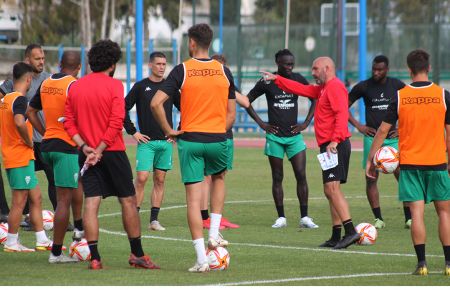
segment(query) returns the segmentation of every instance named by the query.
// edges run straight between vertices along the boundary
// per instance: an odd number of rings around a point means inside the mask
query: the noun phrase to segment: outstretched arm
[[[297,95],[306,97],[311,98],[318,98],[322,87],[315,85],[305,85],[293,80],[288,79],[281,76],[270,73],[271,72],[262,71],[264,79],[268,81],[273,80],[276,85],[281,89],[286,92],[292,93]]]

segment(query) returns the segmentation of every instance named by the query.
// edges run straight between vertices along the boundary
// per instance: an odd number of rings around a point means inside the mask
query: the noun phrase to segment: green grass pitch
[[[124,234],[117,200],[113,197],[102,201],[101,208],[99,248],[105,270],[99,271],[87,271],[87,263],[67,265],[50,265],[47,261],[49,253],[10,253],[0,252],[0,270],[3,286],[12,285],[138,285],[142,286],[163,285],[299,285],[449,285],[449,278],[442,274],[444,266],[442,248],[437,235],[437,218],[432,205],[426,207],[428,267],[431,273],[428,277],[416,277],[409,274],[414,270],[416,259],[408,230],[404,229],[403,210],[396,196],[396,183],[393,176],[381,176],[380,184],[382,211],[387,227],[381,230],[376,244],[371,246],[352,246],[346,250],[337,251],[321,249],[316,246],[329,237],[331,231],[328,204],[322,192],[321,174],[315,150],[308,150],[307,173],[310,193],[309,214],[321,228],[315,229],[298,229],[299,207],[295,192],[295,182],[290,163],[285,159],[284,172],[285,210],[289,227],[281,229],[272,229],[271,225],[277,217],[271,194],[271,181],[269,164],[261,149],[235,148],[234,169],[228,173],[226,180],[228,193],[224,213],[231,221],[240,224],[241,228],[221,231],[230,244],[231,261],[229,270],[204,274],[188,274],[187,270],[195,261],[195,255],[187,225],[184,188],[181,182],[176,150],[174,156],[174,169],[168,174],[164,204],[158,219],[166,228],[166,232],[148,232],[150,181],[147,185],[145,204],[141,212],[141,221],[144,250],[161,266],[162,270],[152,271],[130,268],[127,262],[129,254],[129,243]],[[361,167],[362,152],[352,152],[349,182],[342,187],[348,200],[355,225],[361,222],[373,222],[373,216],[365,196],[364,177]],[[43,194],[44,209],[51,209],[46,192],[45,176],[41,171],[38,175]],[[35,241],[33,232],[20,232],[23,245],[32,246]],[[135,146],[130,146],[127,152],[134,169],[135,160]],[[65,243],[67,247],[71,241],[71,233],[67,233]],[[9,199],[10,191],[6,184]]]

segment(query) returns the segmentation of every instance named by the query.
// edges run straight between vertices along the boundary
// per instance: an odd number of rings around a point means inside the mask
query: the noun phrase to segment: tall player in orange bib
[[[37,188],[37,179],[34,170],[34,156],[32,138],[32,127],[25,117],[28,102],[25,96],[31,84],[33,70],[31,66],[23,62],[19,62],[13,66],[13,92],[7,94],[2,98],[0,106],[0,127],[2,139],[1,145],[3,161],[9,183],[12,190],[12,205],[8,219],[9,228],[6,242],[4,248],[4,252],[34,252],[34,249],[30,249],[22,245],[19,240],[18,231],[21,215],[28,197],[30,198],[30,216],[32,224],[36,233],[36,250],[46,250],[52,243],[47,237],[43,228],[41,201],[40,191]]]
[[[450,112],[448,108],[450,104],[450,93],[439,86],[429,81],[428,74],[430,68],[429,55],[426,51],[418,49],[409,53],[407,57],[407,64],[413,82],[409,85],[398,91],[397,98],[392,99],[384,119],[377,131],[370,150],[366,165],[366,175],[370,178],[376,178],[375,169],[372,161],[376,151],[381,147],[391,128],[398,121],[400,162],[399,195],[400,201],[408,202],[412,217],[411,234],[418,261],[414,275],[427,275],[428,271],[425,256],[425,248],[426,236],[424,218],[424,205],[433,201],[439,220],[439,236],[444,249],[445,263],[444,274],[450,277],[450,168],[449,164],[450,156]]]
[[[51,75],[48,79],[44,80],[36,94],[32,99],[27,110],[27,115],[34,128],[44,137],[41,146],[41,150],[44,161],[52,167],[55,180],[58,201],[55,214],[54,227],[54,242],[49,259],[49,263],[64,263],[77,262],[77,260],[66,256],[62,254],[62,247],[66,230],[69,222],[70,207],[73,200],[73,213],[75,226],[74,235],[80,234],[79,238],[81,238],[83,229],[81,215],[81,210],[83,198],[82,191],[77,190],[78,186],[78,174],[79,170],[78,159],[78,151],[75,143],[64,129],[64,113],[68,90],[72,83],[76,81],[76,77],[81,67],[80,56],[79,52],[65,51],[62,57],[60,67],[62,72]],[[38,116],[39,111],[43,112],[46,120],[45,129]]]
[[[216,61],[209,58],[208,51],[213,35],[211,28],[206,24],[198,24],[191,27],[188,31],[189,43],[189,53],[192,58],[177,66],[172,70],[166,81],[154,97],[151,103],[151,107],[156,119],[165,133],[169,137],[178,137],[177,145],[179,153],[182,178],[186,188],[187,211],[188,221],[194,246],[197,256],[197,263],[188,270],[192,272],[209,272],[209,266],[206,259],[201,210],[202,184],[205,175],[212,175],[211,209],[208,247],[212,249],[218,246],[227,246],[228,242],[220,237],[219,230],[225,197],[225,173],[227,169],[228,152],[226,131],[232,127],[235,117],[235,92],[232,74],[227,67]],[[165,101],[179,90],[181,91],[180,103],[181,111],[181,131],[174,131],[167,121],[163,106]]]

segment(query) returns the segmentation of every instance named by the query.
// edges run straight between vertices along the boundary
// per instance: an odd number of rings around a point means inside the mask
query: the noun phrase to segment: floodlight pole
[[[291,0],[285,0],[286,6],[285,23],[285,41],[284,46],[287,50],[289,46],[289,39],[290,21]]]
[[[366,0],[359,0],[360,19],[359,20],[359,54],[358,52],[359,58],[358,64],[359,77],[359,81],[364,81],[367,77],[367,29],[366,25],[367,19],[367,6]],[[365,118],[365,107],[363,99],[361,98],[358,103],[359,113],[359,122],[364,125],[366,121]]]
[[[219,5],[219,54],[222,54],[223,52],[223,8],[223,0],[220,0]]]
[[[135,40],[135,44],[136,48],[135,52],[136,76],[136,80],[134,81],[140,81],[142,78],[143,55],[143,0],[136,0],[135,3],[136,3],[135,7],[136,9]]]

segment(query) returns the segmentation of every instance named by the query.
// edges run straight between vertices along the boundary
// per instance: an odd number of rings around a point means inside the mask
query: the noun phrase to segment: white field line
[[[249,281],[233,282],[217,284],[205,285],[200,286],[241,286],[245,285],[266,284],[270,284],[291,282],[295,282],[317,280],[327,280],[340,279],[353,278],[366,277],[389,276],[408,276],[412,274],[408,272],[409,273],[366,273],[345,275],[327,276],[302,277],[271,280],[261,280]],[[434,271],[430,273],[441,273],[439,272],[434,272]]]

